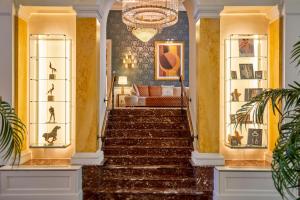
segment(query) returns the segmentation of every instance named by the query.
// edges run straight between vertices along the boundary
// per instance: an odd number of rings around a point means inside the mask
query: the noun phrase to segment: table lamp
[[[118,84],[122,86],[121,90],[121,94],[124,94],[124,86],[128,84],[127,77],[128,76],[119,76],[118,80]]]

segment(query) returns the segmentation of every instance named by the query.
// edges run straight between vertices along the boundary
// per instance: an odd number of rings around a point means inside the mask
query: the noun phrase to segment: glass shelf
[[[71,40],[66,37],[66,35],[52,34],[48,34],[46,35],[30,35],[30,57],[29,80],[29,121],[30,143],[30,148],[67,148],[71,143],[71,93],[72,95],[71,86],[71,73],[71,50],[72,52]]]
[[[263,123],[258,123],[253,120],[253,111],[249,115],[248,122],[241,126],[236,126],[233,118],[238,110],[244,105],[250,102],[251,99],[262,92],[263,90],[268,88],[268,35],[232,34],[229,38],[225,40],[225,55],[224,59],[225,63],[225,120],[224,143],[227,147],[237,149],[262,149],[267,148],[268,140],[268,122],[264,120]],[[265,114],[264,119],[268,119],[267,113]]]
[[[228,143],[225,143],[226,146],[233,149],[267,149],[267,146],[252,145],[240,145],[234,146]]]

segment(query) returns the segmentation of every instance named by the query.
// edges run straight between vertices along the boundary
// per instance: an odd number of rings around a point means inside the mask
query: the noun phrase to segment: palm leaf
[[[0,99],[0,120],[1,124],[0,129],[0,152],[2,152],[3,153],[2,158],[5,161],[9,161],[7,160],[12,159],[13,163],[11,164],[19,163],[24,139],[26,132],[26,128],[24,124],[23,124],[16,114],[14,109],[6,102],[5,102]]]

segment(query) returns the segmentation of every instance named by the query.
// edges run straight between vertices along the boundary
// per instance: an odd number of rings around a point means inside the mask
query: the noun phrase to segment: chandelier
[[[178,19],[178,14],[179,0],[120,0],[122,3],[122,20],[127,26],[128,30],[132,32],[136,37],[145,42],[149,41],[153,37],[163,29],[163,28],[171,26],[177,23]]]

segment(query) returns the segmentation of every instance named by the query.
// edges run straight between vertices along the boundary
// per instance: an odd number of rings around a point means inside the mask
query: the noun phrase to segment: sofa
[[[132,89],[131,95],[126,97],[125,98],[125,103],[127,107],[134,106],[156,107],[180,107],[181,105],[181,87],[167,86],[161,85],[163,86],[157,86],[137,85],[133,84]],[[186,90],[186,94],[188,94],[189,88],[187,87],[184,89]],[[183,104],[186,104],[185,100]]]

